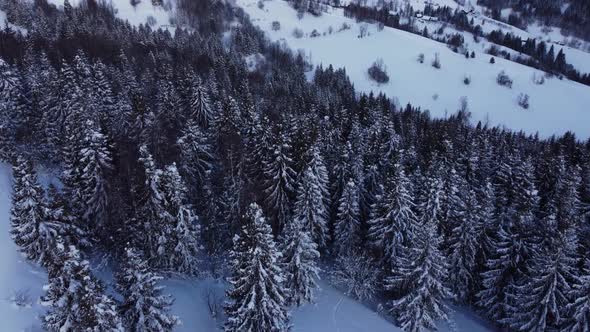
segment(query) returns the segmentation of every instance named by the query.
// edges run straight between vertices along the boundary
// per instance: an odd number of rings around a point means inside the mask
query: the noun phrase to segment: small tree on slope
[[[245,223],[239,236],[234,237],[234,247],[231,253],[233,274],[230,279],[231,287],[227,294],[229,300],[226,304],[225,309],[228,319],[225,325],[225,330],[229,332],[284,331],[289,329],[289,318],[285,306],[285,290],[283,284],[283,272],[279,264],[280,254],[275,247],[271,229],[257,204],[253,203],[249,207],[245,217]]]
[[[439,249],[441,240],[436,233],[435,226],[431,224],[425,224],[410,248],[405,248],[397,266],[394,267],[393,274],[385,280],[385,289],[400,290],[402,295],[399,299],[392,301],[391,312],[396,316],[399,323],[405,331],[421,331],[427,329],[436,329],[435,321],[448,319],[447,313],[449,309],[445,303],[447,299],[452,297],[450,290],[444,285],[447,269],[446,261]]]
[[[317,263],[320,256],[316,243],[312,240],[308,230],[298,221],[294,220],[287,228],[285,244],[283,250],[283,266],[286,276],[285,289],[289,292],[287,301],[298,306],[313,300],[313,290],[317,287],[316,280],[319,279],[319,270]]]
[[[126,327],[128,331],[139,332],[148,332],[171,331],[180,322],[177,316],[173,316],[168,312],[173,300],[169,295],[162,295],[162,287],[156,284],[163,278],[150,271],[147,263],[135,249],[126,249],[126,260],[120,272],[116,277],[117,281],[117,288],[123,297],[123,301],[120,307],[121,316],[124,318]]]

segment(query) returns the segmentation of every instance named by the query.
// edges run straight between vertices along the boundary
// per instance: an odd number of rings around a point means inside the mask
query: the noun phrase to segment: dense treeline
[[[187,0],[180,7],[190,30],[154,31],[148,26],[133,27],[113,17],[113,10],[91,1],[77,9],[66,4],[61,12],[40,0],[11,8],[31,21],[18,21],[29,30],[26,37],[7,28],[0,33],[0,61],[0,157],[14,165],[12,236],[24,255],[48,269],[49,285],[42,302],[50,308],[42,323],[49,331],[110,330],[170,331],[179,320],[168,312],[171,301],[157,284],[163,274],[194,276],[210,271],[229,280],[226,331],[286,330],[290,327],[288,307],[312,300],[320,265],[352,296],[362,300],[372,297],[381,302],[399,325],[409,331],[433,327],[433,321],[447,318],[449,300],[468,305],[502,328],[517,330],[566,329],[585,332],[590,319],[590,224],[590,141],[581,144],[572,133],[547,139],[469,123],[467,105],[450,119],[434,119],[410,105],[399,109],[385,95],[357,95],[344,69],[317,68],[311,82],[306,80],[303,59],[276,45],[268,43],[241,10],[217,1],[201,6]],[[105,255],[115,270],[120,302],[107,294],[103,283],[94,276],[86,258],[98,254]],[[62,188],[41,188],[36,178],[34,164],[59,169]],[[265,57],[254,69],[245,67],[244,56],[259,52]]]

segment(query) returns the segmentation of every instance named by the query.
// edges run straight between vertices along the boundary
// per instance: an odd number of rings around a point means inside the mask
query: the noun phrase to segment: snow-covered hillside
[[[148,23],[148,19],[152,22],[151,26],[156,29],[158,28],[169,29],[172,33],[174,29],[171,23],[171,19],[174,15],[175,11],[175,3],[173,0],[167,1],[165,6],[153,6],[152,0],[142,0],[134,7],[129,0],[106,0],[115,8],[117,17],[127,21],[132,25],[137,26]],[[49,0],[47,1],[59,7],[63,6],[64,0]],[[74,6],[78,5],[81,0],[70,0],[70,3]]]
[[[265,1],[263,9],[258,8],[256,0],[236,0],[238,4],[249,14],[253,22],[265,31],[271,40],[284,42],[293,49],[303,49],[313,64],[333,65],[344,68],[359,91],[380,91],[397,98],[400,104],[410,103],[429,110],[435,117],[444,117],[457,111],[461,98],[466,97],[474,121],[482,121],[516,130],[522,130],[532,134],[538,132],[545,137],[573,130],[580,138],[590,138],[590,108],[590,87],[567,80],[547,79],[544,85],[536,85],[533,81],[534,76],[543,76],[543,72],[513,62],[497,58],[495,64],[490,64],[490,56],[479,52],[474,59],[467,59],[461,54],[454,53],[444,44],[390,27],[379,32],[376,25],[369,25],[369,36],[358,39],[360,23],[345,17],[338,8],[320,17],[306,15],[299,21],[295,11],[284,1],[279,0]],[[376,60],[382,58],[391,79],[388,84],[378,85],[368,78],[367,69]],[[514,80],[512,89],[497,85],[496,76],[503,70]],[[517,99],[521,93],[530,95],[530,108],[526,110],[518,106]],[[436,53],[440,55],[442,69],[432,68],[431,63]],[[301,39],[293,36],[294,29],[300,29],[305,33]],[[272,21],[279,21],[281,28],[276,31],[271,29]],[[424,63],[418,63],[417,58],[422,52],[426,57]],[[471,85],[465,85],[463,81],[466,76],[471,77]],[[313,38],[309,36],[315,28],[320,36]],[[350,25],[350,29],[339,31],[344,24]]]

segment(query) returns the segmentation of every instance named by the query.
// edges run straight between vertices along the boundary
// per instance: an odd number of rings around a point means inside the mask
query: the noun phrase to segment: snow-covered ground
[[[306,14],[302,20],[298,19],[295,11],[284,1],[279,0],[265,1],[263,10],[257,7],[257,0],[235,0],[250,16],[253,22],[264,30],[271,40],[284,42],[289,48],[304,50],[314,65],[332,65],[345,68],[358,91],[380,91],[397,98],[400,104],[412,103],[430,111],[433,116],[444,117],[457,111],[463,97],[467,98],[474,121],[482,121],[533,134],[537,132],[544,137],[574,131],[582,139],[590,137],[590,87],[567,80],[547,79],[544,85],[533,84],[533,76],[543,76],[543,72],[498,57],[495,64],[489,64],[490,56],[478,51],[475,59],[465,59],[464,55],[454,53],[444,44],[403,31],[386,27],[382,32],[374,25],[369,25],[370,36],[358,39],[360,23],[345,17],[339,8],[318,18]],[[390,83],[379,85],[368,79],[367,69],[378,58],[382,58],[390,77]],[[515,81],[511,90],[496,83],[497,74],[503,70]],[[517,98],[522,93],[529,94],[531,107],[526,111],[517,105]],[[436,53],[440,54],[442,69],[435,69],[430,64]],[[304,38],[295,38],[292,31],[297,28],[305,33]],[[281,29],[277,31],[271,30],[271,23],[276,20],[280,21]],[[425,63],[418,63],[417,58],[420,53],[425,54]],[[315,29],[322,35],[315,38],[308,36]],[[471,77],[472,83],[466,86],[463,82],[465,76]],[[344,23],[352,28],[338,32]],[[590,67],[590,59],[586,62]]]
[[[175,2],[171,0],[164,1],[169,8],[165,9],[161,6],[152,6],[152,0],[141,0],[136,6],[132,6],[130,0],[107,0],[107,3],[111,3],[117,12],[116,15],[120,18],[128,21],[131,25],[138,26],[141,24],[145,24],[148,22],[148,18],[152,17],[154,19],[152,28],[156,29],[159,28],[168,29],[173,33],[175,28],[171,24],[171,19],[175,12]],[[54,4],[59,8],[63,6],[64,0],[48,0],[48,2]],[[70,0],[70,3],[74,6],[79,4],[80,0]]]

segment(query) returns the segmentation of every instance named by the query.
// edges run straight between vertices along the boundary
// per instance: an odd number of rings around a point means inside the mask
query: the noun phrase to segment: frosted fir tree
[[[49,284],[45,287],[46,293],[41,299],[41,303],[49,308],[46,314],[42,318],[44,328],[49,331],[71,332],[80,331],[90,331],[94,332],[107,331],[124,331],[122,322],[117,312],[115,300],[105,294],[104,286],[91,273],[88,261],[81,259],[79,251],[73,246],[66,248],[62,246],[58,250],[62,250],[65,257],[63,265],[59,274],[49,280]]]
[[[343,255],[357,249],[360,244],[360,226],[359,191],[354,181],[350,180],[346,185],[339,201],[337,216],[334,228],[334,246],[335,250],[339,255]]]
[[[490,252],[491,254],[487,258],[485,270],[480,275],[482,282],[482,288],[477,294],[477,299],[476,304],[484,314],[485,316],[494,321],[499,322],[507,318],[509,309],[509,302],[507,294],[512,286],[516,283],[517,271],[517,263],[514,261],[518,256],[512,256],[518,253],[520,245],[510,228],[502,226],[497,233],[492,239]]]
[[[322,192],[322,186],[321,179],[314,173],[312,168],[308,166],[305,170],[299,180],[294,208],[293,216],[294,222],[299,223],[302,227],[308,231],[313,240],[318,246],[318,248],[325,248],[328,236],[327,223],[328,213],[324,198],[326,193]]]
[[[14,178],[11,213],[11,236],[21,252],[30,260],[39,264],[46,266],[49,262],[50,255],[48,255],[54,245],[55,239],[63,232],[66,225],[47,219],[45,205],[43,200],[44,194],[43,190],[37,180],[36,174],[30,162],[22,157],[18,157],[16,164],[13,168],[13,174]]]
[[[287,227],[286,236],[282,250],[282,254],[283,270],[286,276],[286,280],[284,286],[288,293],[287,299],[290,304],[294,304],[300,306],[307,302],[312,302],[314,297],[313,292],[317,285],[320,270],[317,265],[320,255],[317,249],[317,244],[312,240],[309,230],[305,228],[301,222],[296,219]]]
[[[187,200],[187,188],[175,164],[169,166],[163,171],[157,168],[153,159],[146,146],[141,146],[140,151],[141,156],[140,160],[144,166],[146,177],[146,199],[141,211],[141,217],[143,221],[142,229],[146,235],[143,240],[138,239],[137,242],[145,246],[145,251],[155,268],[191,275],[196,274],[197,266],[197,257],[199,248],[198,241],[199,229],[197,223],[197,218]]]
[[[93,121],[89,120],[85,124],[85,130],[80,153],[81,158],[80,162],[81,176],[82,180],[81,187],[84,205],[84,211],[82,217],[90,224],[91,228],[97,228],[103,226],[107,217],[108,209],[108,203],[107,174],[112,168],[112,160],[106,136],[102,132],[100,128]]]
[[[264,191],[265,197],[265,204],[273,221],[273,229],[276,234],[280,234],[289,216],[291,207],[290,197],[294,191],[295,176],[295,172],[292,168],[293,161],[288,154],[289,145],[285,143],[278,143],[274,151],[272,158],[265,163],[264,167],[265,187]]]
[[[170,215],[173,216],[172,234],[167,240],[167,244],[164,245],[164,254],[160,256],[167,257],[168,261],[166,265],[174,271],[188,275],[195,275],[197,270],[199,247],[199,231],[198,218],[194,213],[192,208],[187,202],[187,189],[185,184],[179,173],[175,164],[167,167],[163,175],[164,183],[164,191],[168,205],[167,207]]]
[[[196,122],[190,121],[177,142],[181,155],[181,168],[184,174],[185,174],[198,186],[202,185],[209,172],[212,168],[214,159],[210,139],[205,131],[198,126]]]
[[[555,247],[552,251],[542,251],[533,257],[530,272],[524,281],[513,287],[517,290],[509,295],[510,306],[509,317],[503,321],[514,330],[525,331],[532,331],[561,330],[565,324],[568,316],[567,307],[570,301],[568,297],[572,290],[572,285],[577,284],[579,280],[575,274],[575,267],[576,261],[575,256],[577,241],[574,232],[567,232],[560,236],[560,245]]]
[[[162,294],[163,287],[158,284],[163,278],[151,271],[147,263],[141,256],[137,250],[131,249],[126,249],[126,257],[120,272],[116,275],[117,285],[117,289],[123,297],[123,301],[119,306],[119,311],[124,320],[126,329],[135,332],[147,332],[172,331],[174,327],[180,323],[179,318],[169,313],[173,300],[171,296]]]
[[[419,214],[419,220],[421,225],[430,224],[435,225],[436,228],[440,227],[440,223],[442,211],[442,200],[444,196],[443,188],[443,184],[436,174],[431,173],[426,180],[426,185],[425,192],[421,197],[420,201],[417,207]]]
[[[445,285],[447,270],[446,258],[441,252],[439,248],[441,241],[440,237],[436,234],[435,226],[431,224],[426,224],[420,230],[410,247],[404,249],[397,263],[392,270],[392,274],[385,279],[383,286],[387,289],[401,292],[401,297],[391,302],[390,312],[397,317],[397,321],[405,331],[421,331],[429,329],[436,330],[436,322],[442,320],[448,320],[449,308],[445,302],[452,297],[452,293]]]
[[[590,332],[590,258],[586,257],[584,264],[584,267],[577,282],[573,286],[568,295],[571,301],[566,307],[566,311],[570,313],[571,317],[565,326],[565,330],[571,332]]]
[[[381,251],[386,261],[391,263],[393,258],[397,256],[397,253],[400,249],[410,238],[417,219],[414,213],[414,204],[411,192],[410,183],[400,163],[396,163],[393,167],[393,172],[389,179],[383,197],[378,197],[372,208],[371,217],[369,221],[369,229],[368,236],[369,240],[377,249]]]
[[[212,110],[211,105],[208,94],[203,85],[198,77],[193,80],[191,92],[190,105],[192,112],[192,117],[196,122],[196,123],[205,128],[210,124],[213,118]]]
[[[146,182],[145,183],[145,196],[143,205],[141,208],[139,219],[141,223],[139,227],[143,236],[137,234],[134,240],[138,245],[143,245],[144,251],[147,257],[152,260],[151,264],[155,266],[163,266],[166,258],[159,257],[165,254],[163,245],[166,243],[168,235],[172,233],[171,229],[174,222],[174,216],[170,214],[166,208],[167,204],[163,186],[163,171],[157,168],[152,156],[145,145],[140,147],[140,161],[144,166]]]
[[[461,213],[461,217],[458,222],[452,230],[448,241],[450,246],[449,265],[449,285],[459,301],[466,303],[470,303],[475,291],[476,271],[476,256],[480,245],[479,241],[481,232],[480,222],[478,219],[478,214],[480,207],[474,192],[471,189],[465,196],[465,210]]]
[[[280,266],[281,255],[276,248],[271,229],[259,206],[254,203],[249,206],[245,216],[245,222],[239,235],[234,238],[234,247],[231,254],[232,275],[230,279],[230,288],[227,293],[229,299],[225,305],[225,309],[228,319],[225,325],[225,330],[229,332],[284,331],[289,330],[289,318],[286,308],[286,291],[284,287],[284,273]]]

